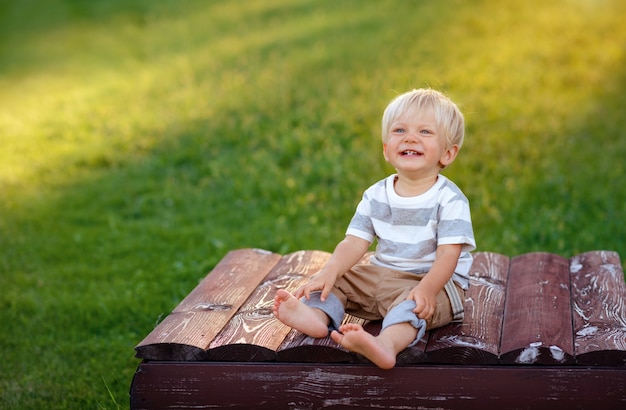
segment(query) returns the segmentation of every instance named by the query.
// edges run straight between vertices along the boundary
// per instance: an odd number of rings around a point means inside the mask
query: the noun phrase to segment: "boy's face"
[[[385,159],[400,173],[411,174],[416,177],[437,175],[442,168],[452,163],[458,151],[458,146],[447,147],[444,131],[436,122],[432,110],[428,110],[418,113],[405,114],[393,121],[386,142],[383,146]]]

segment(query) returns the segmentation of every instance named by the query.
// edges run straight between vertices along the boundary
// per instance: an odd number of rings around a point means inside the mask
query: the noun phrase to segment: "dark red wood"
[[[506,298],[505,311],[500,350],[501,363],[516,364],[570,364],[574,362],[574,356],[570,294],[569,261],[561,256],[547,253],[529,253],[511,259]]]
[[[430,408],[463,409],[580,408],[626,409],[626,368],[555,366],[446,366],[436,365],[400,366],[388,371],[369,365],[332,365],[269,363],[241,364],[212,362],[144,362],[139,366],[132,383],[130,404],[132,409],[226,408],[239,409],[278,409],[397,408],[407,409]]]
[[[303,335],[299,335],[294,341],[299,346],[279,351],[277,355],[277,360],[283,362],[312,363],[353,363],[357,360],[354,354],[334,343],[329,337],[322,339],[316,339]]]
[[[470,287],[466,294],[465,315],[463,322],[448,325],[432,331],[430,335],[426,349],[427,361],[433,363],[464,364],[497,364],[499,351],[507,280],[509,271],[509,257],[494,253],[476,253],[470,273]]]
[[[245,362],[251,362],[274,361],[277,359],[277,355],[275,351],[255,344],[241,343],[233,343],[213,348],[207,350],[203,360],[212,361]]]
[[[576,357],[578,363],[596,365],[626,365],[626,284],[619,256],[616,252],[600,251],[583,253],[570,259],[570,267],[572,282],[572,299]]]

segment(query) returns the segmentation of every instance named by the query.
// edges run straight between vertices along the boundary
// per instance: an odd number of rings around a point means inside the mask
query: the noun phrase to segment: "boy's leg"
[[[397,323],[410,321],[416,328],[427,330],[437,328],[462,319],[463,315],[463,306],[466,292],[451,280],[436,296],[436,305],[434,314],[431,319],[426,322],[418,318],[413,312],[415,305],[413,301],[407,299],[411,289],[423,278],[424,274],[416,275],[405,272],[394,272],[390,278],[384,282],[379,292],[381,312],[384,317],[383,327]],[[421,330],[415,343],[424,335]]]
[[[425,320],[419,319],[413,311],[416,305],[413,300],[405,300],[390,310],[383,321],[381,332],[375,337],[368,333],[359,325],[344,325],[339,328],[343,335],[336,332],[331,332],[331,339],[350,350],[363,355],[379,367],[386,369],[394,367],[396,362],[396,356],[406,348],[417,343],[425,333],[427,324]]]
[[[419,342],[419,341],[424,335],[427,329],[428,324],[426,320],[419,318],[414,312],[416,305],[415,301],[411,300],[404,300],[389,310],[382,323],[381,334],[388,328],[401,324],[407,324],[415,329],[414,339],[409,342],[404,348],[413,346]]]
[[[332,332],[331,336],[334,341],[353,351],[363,355],[382,368],[390,368],[395,366],[397,354],[406,348],[417,344],[427,329],[442,326],[452,321],[454,317],[453,310],[446,290],[442,290],[437,296],[436,300],[437,306],[433,318],[428,322],[418,317],[413,311],[416,303],[412,300],[406,300],[409,291],[424,275],[417,275],[401,272],[389,272],[389,278],[382,282],[383,288],[375,291],[382,299],[380,312],[384,315],[383,326],[379,335],[375,337],[368,333],[359,325],[342,325],[339,330],[344,333]],[[457,287],[451,287],[458,292],[459,303],[462,311],[462,299],[464,299],[464,291]],[[384,306],[392,306],[390,310]]]
[[[309,336],[317,338],[327,337],[329,330],[329,324],[333,328],[337,328],[343,316],[343,307],[340,301],[331,293],[326,302],[319,301],[319,292],[312,293],[309,300],[304,299],[300,300],[285,290],[279,288],[274,300],[273,313],[281,322]]]
[[[435,311],[431,319],[427,321],[418,317],[414,312],[416,305],[413,300],[406,300],[406,296],[408,292],[403,293],[392,306],[383,319],[381,335],[387,327],[391,327],[399,324],[408,323],[416,329],[416,338],[405,347],[415,346],[424,335],[426,331],[446,325],[450,323],[454,320],[454,313],[451,300],[447,289],[442,289],[436,296],[436,304]],[[464,291],[457,286],[453,285],[450,291],[455,293],[453,295],[457,301],[454,304],[460,304],[461,313],[462,315],[462,305],[461,294],[464,300]]]
[[[371,312],[375,307],[375,298],[370,295],[369,300],[364,299],[358,291],[362,288],[373,288],[378,279],[367,272],[353,269],[363,265],[357,265],[343,275],[336,282],[326,301],[322,302],[320,298],[321,292],[311,292],[309,300],[304,298],[298,300],[286,290],[278,290],[275,299],[273,311],[275,316],[283,323],[301,332],[313,337],[319,338],[327,336],[329,330],[335,330],[339,328],[345,314],[346,306],[353,309],[366,305],[370,310],[353,310],[349,313],[368,319],[379,319],[383,316]]]

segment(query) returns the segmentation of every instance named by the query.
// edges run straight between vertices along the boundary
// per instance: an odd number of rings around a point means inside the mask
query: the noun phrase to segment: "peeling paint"
[[[565,352],[559,347],[554,345],[549,348],[551,356],[553,357],[553,359],[559,362],[564,362],[565,360]]]
[[[570,266],[570,272],[575,273],[579,272],[583,267],[583,265],[577,260],[573,260],[571,265]]]
[[[193,307],[193,310],[219,311],[223,311],[232,309],[234,307],[230,304],[224,303],[199,303]]]
[[[527,364],[531,364],[536,362],[538,357],[540,356],[540,352],[538,348],[536,347],[532,347],[532,346],[523,350],[520,354],[516,360],[516,363]]]
[[[441,337],[441,340],[454,345],[459,346],[471,347],[482,350],[486,348],[486,344],[480,341],[473,337],[464,336],[460,335],[452,335],[448,336]]]
[[[585,326],[585,327],[577,332],[576,333],[577,336],[591,336],[597,333],[599,329],[595,326]]]

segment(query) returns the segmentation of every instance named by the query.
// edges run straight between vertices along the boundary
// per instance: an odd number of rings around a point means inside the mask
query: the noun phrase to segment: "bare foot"
[[[363,355],[379,367],[383,369],[390,369],[394,367],[396,363],[396,355],[392,348],[386,346],[380,340],[364,330],[362,326],[358,324],[344,324],[339,329],[340,333],[336,331],[331,332],[331,338],[336,342],[349,350]]]
[[[273,313],[282,323],[295,329],[309,336],[316,338],[322,338],[328,336],[328,322],[324,323],[325,314],[319,310],[311,308],[298,300],[295,296],[283,289],[279,289],[274,299]]]

